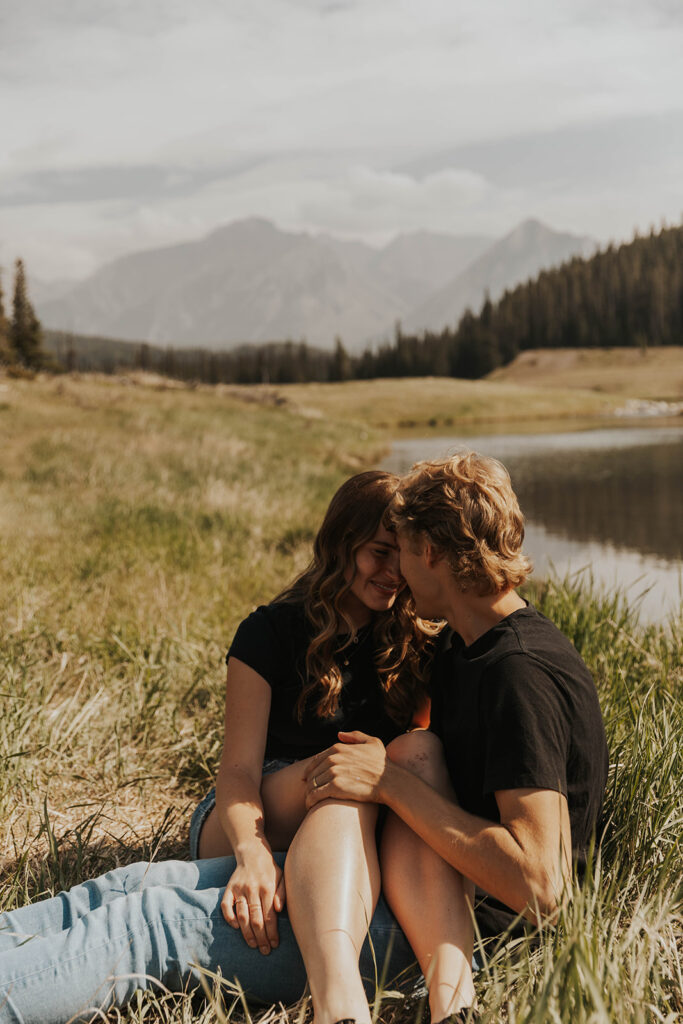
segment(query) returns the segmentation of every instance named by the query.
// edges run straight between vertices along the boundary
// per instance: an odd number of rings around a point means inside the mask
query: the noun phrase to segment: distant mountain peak
[[[537,218],[533,217],[529,217],[520,222],[514,230],[510,233],[517,231],[547,231],[552,233],[556,233],[553,229],[549,227]]]
[[[258,216],[250,216],[225,223],[212,230],[202,241],[221,235],[240,234],[247,232],[270,234],[285,234],[275,224],[266,218]]]
[[[219,226],[201,239],[132,253],[116,259],[79,284],[36,305],[46,327],[125,340],[229,348],[244,343],[304,337],[312,345],[330,348],[338,334],[351,351],[374,339],[391,334],[396,319],[419,329],[455,321],[462,301],[478,306],[486,288],[493,298],[506,287],[532,275],[539,266],[551,265],[580,250],[582,239],[560,235],[533,218],[520,224],[511,234],[495,242],[481,236],[460,237],[421,230],[398,236],[381,250],[364,243],[281,229],[264,217],[251,216]]]
[[[446,326],[456,326],[467,307],[476,313],[480,308],[487,293],[494,302],[509,288],[537,275],[540,271],[562,263],[574,256],[587,256],[595,249],[595,241],[587,236],[573,235],[556,231],[535,218],[527,218],[491,246],[468,267],[412,310],[404,320],[405,329],[416,331],[431,330],[441,331]]]
[[[556,238],[560,237],[571,238],[579,238],[580,236],[558,231],[550,227],[538,219],[531,217],[522,221],[500,240],[501,244],[507,241],[515,241],[519,239],[531,240],[541,238]]]

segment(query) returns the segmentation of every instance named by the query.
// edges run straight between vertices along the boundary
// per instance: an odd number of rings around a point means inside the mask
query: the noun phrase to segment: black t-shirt
[[[300,603],[277,602],[256,608],[239,626],[226,658],[235,657],[253,669],[266,680],[272,691],[265,756],[271,758],[283,757],[300,759],[310,756],[337,742],[337,731],[360,730],[388,742],[402,731],[385,712],[382,686],[374,663],[374,649],[371,625],[359,631],[354,642],[338,653],[335,660],[341,671],[343,684],[338,711],[333,717],[319,718],[314,709],[320,694],[314,691],[309,695],[301,722],[297,719],[297,703],[305,676],[305,656],[314,631]],[[339,636],[339,647],[343,645],[344,637]]]
[[[574,859],[581,872],[590,840],[600,814],[607,775],[608,757],[602,718],[593,678],[572,644],[547,618],[530,605],[511,614],[468,647],[455,632],[446,631],[435,659],[432,682],[432,730],[443,740],[450,777],[462,808],[494,822],[499,820],[495,791],[522,788],[542,788],[564,793],[568,802]],[[507,929],[516,914],[488,895],[477,907],[477,921],[482,935],[495,935]]]

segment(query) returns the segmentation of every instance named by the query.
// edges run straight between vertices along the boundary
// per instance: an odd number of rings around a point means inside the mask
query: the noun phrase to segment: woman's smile
[[[372,612],[383,612],[391,608],[397,595],[405,584],[399,568],[399,551],[395,534],[380,525],[372,539],[361,546],[355,553],[355,570],[349,591],[346,596],[346,609],[353,619],[357,627],[364,625],[369,619]]]
[[[381,583],[373,579],[372,584],[379,589],[381,593],[389,595],[394,595],[398,592],[398,588],[396,584]]]

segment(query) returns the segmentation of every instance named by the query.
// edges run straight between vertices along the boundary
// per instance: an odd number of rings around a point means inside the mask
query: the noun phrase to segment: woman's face
[[[368,622],[373,612],[385,611],[391,608],[398,594],[405,584],[399,569],[399,550],[395,535],[380,525],[373,538],[358,549],[355,556],[356,570],[349,590],[345,596],[345,610],[349,615],[357,628]]]

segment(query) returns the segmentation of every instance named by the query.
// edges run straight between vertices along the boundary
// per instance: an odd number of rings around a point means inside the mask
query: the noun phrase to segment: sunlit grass
[[[212,778],[221,747],[225,650],[236,625],[250,608],[273,595],[306,559],[313,533],[334,487],[349,473],[378,457],[383,441],[371,432],[327,417],[313,419],[291,407],[239,401],[218,389],[155,388],[112,380],[10,382],[0,414],[0,702],[0,856],[3,862],[0,908],[17,906],[124,863],[147,857],[184,856],[190,807]],[[605,716],[611,756],[604,835],[583,889],[577,891],[556,929],[514,950],[491,950],[476,987],[484,1021],[676,1021],[683,1012],[681,849],[683,806],[681,778],[681,623],[642,627],[622,597],[556,581],[534,589],[534,600],[576,644],[595,675]],[[219,1000],[163,993],[141,996],[121,1017],[128,1021],[207,1022],[245,1018],[239,994],[223,983]],[[375,1010],[386,1024],[412,1024],[418,1004],[392,995],[382,998]],[[263,1024],[311,1017],[306,999],[294,1008],[267,1010]]]
[[[288,403],[310,416],[342,418],[377,428],[405,431],[415,430],[448,433],[463,427],[508,422],[561,420],[610,416],[623,400],[608,394],[599,394],[588,389],[549,389],[531,385],[483,380],[473,381],[442,377],[390,379],[319,384],[291,384],[277,389]]]
[[[318,423],[312,432],[308,420],[282,408],[238,401],[218,391],[149,387],[106,379],[9,381],[3,393],[8,409],[0,414],[0,552],[3,584],[0,593],[4,706],[0,731],[0,750],[5,757],[0,782],[0,810],[8,827],[2,834],[3,854],[12,858],[39,826],[45,794],[59,830],[100,805],[111,823],[97,827],[97,834],[118,830],[161,819],[169,803],[181,812],[210,776],[220,739],[224,652],[237,623],[252,607],[273,595],[309,555],[310,541],[331,492],[348,473],[382,448],[379,440],[333,423]]]
[[[511,363],[492,372],[487,379],[493,382],[518,383],[539,388],[588,390],[626,397],[680,402],[683,397],[683,349],[680,345],[636,348],[545,349],[521,352]]]

